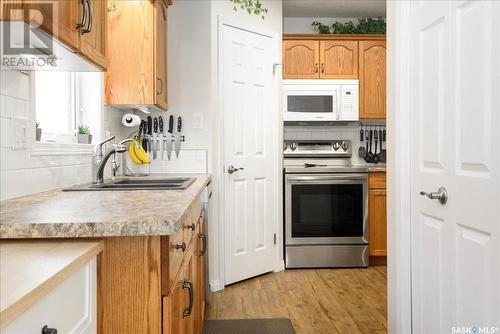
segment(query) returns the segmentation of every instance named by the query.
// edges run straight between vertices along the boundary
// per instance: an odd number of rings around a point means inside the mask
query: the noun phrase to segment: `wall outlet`
[[[199,113],[193,113],[193,129],[203,129],[203,123],[204,119],[203,114]]]

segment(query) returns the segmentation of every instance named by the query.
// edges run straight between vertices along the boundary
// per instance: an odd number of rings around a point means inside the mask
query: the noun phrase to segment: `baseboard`
[[[216,292],[224,289],[223,285],[222,287],[220,281],[221,280],[213,280],[209,282],[210,291],[212,292]]]
[[[279,272],[285,270],[285,264],[284,260],[281,260],[277,265],[274,271],[275,272]]]
[[[370,256],[369,261],[370,266],[382,266],[387,265],[387,257],[385,256]]]

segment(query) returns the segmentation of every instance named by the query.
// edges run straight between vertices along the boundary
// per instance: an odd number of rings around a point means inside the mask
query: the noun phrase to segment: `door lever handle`
[[[236,168],[232,165],[231,164],[228,168],[228,170],[227,170],[229,174],[233,174],[233,173],[238,171],[240,170],[244,170],[244,168],[243,167],[237,168]]]
[[[426,196],[430,199],[436,199],[440,202],[439,203],[443,205],[447,203],[448,197],[447,191],[444,187],[440,187],[437,192],[433,192],[429,193],[422,191],[421,190],[420,195]]]

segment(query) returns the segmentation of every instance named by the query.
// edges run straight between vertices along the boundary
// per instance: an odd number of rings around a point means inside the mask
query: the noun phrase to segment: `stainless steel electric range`
[[[288,141],[284,142],[285,222],[285,255],[287,268],[322,267],[367,267],[369,258],[368,251],[368,169],[364,167],[356,167],[351,165],[352,146],[349,140],[334,140],[332,141]]]

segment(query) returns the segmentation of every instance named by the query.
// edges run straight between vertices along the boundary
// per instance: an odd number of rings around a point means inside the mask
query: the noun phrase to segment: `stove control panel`
[[[284,143],[284,156],[289,157],[352,157],[352,145],[350,140],[301,140],[303,141],[286,140]]]

